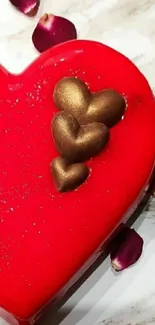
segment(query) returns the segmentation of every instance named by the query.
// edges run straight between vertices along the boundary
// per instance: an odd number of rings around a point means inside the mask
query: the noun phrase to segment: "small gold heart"
[[[53,99],[55,104],[60,111],[65,111],[72,114],[78,121],[80,117],[80,115],[82,115],[86,112],[91,99],[91,93],[83,82],[77,78],[68,78],[66,77],[62,79],[56,84],[53,94]]]
[[[55,104],[59,110],[63,110],[67,112],[72,114],[78,121],[80,125],[87,124],[93,122],[99,122],[104,123],[107,127],[111,127],[117,123],[121,118],[124,114],[126,106],[124,98],[116,91],[112,89],[107,89],[95,93],[91,93],[88,89],[85,83],[77,78],[72,78],[70,77],[61,79],[56,85],[53,94],[53,99]]]
[[[87,166],[86,167],[83,163],[69,164],[64,158],[58,157],[60,158],[56,158],[52,161],[51,168],[51,169],[56,187],[59,192],[66,192],[75,189],[81,185],[87,178],[89,174],[89,170]]]
[[[80,126],[77,120],[70,114],[66,112],[58,112],[55,116],[52,122],[52,127],[53,135],[56,147],[61,156],[70,162],[79,162],[84,161],[96,155],[103,149],[107,142],[109,138],[109,133],[110,135],[108,128],[104,124],[96,122],[85,125]]]

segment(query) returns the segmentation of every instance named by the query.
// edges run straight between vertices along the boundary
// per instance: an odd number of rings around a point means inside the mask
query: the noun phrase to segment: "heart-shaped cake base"
[[[141,73],[127,58],[113,50],[101,44],[89,41],[72,41],[56,47],[43,54],[24,72],[20,75],[15,76],[8,73],[1,67],[0,74],[1,81],[0,96],[0,149],[1,153],[0,164],[0,306],[20,319],[25,320],[31,319],[37,313],[62,290],[73,277],[106,240],[126,216],[130,214],[140,201],[150,178],[154,166],[155,156],[155,103],[150,87]],[[51,171],[51,163],[59,154],[56,149],[51,130],[51,122],[58,110],[53,101],[53,93],[56,83],[64,77],[76,77],[85,82],[92,93],[109,89],[113,89],[126,99],[126,109],[123,119],[110,129],[110,138],[104,150],[90,160],[84,162],[91,172],[86,181],[78,189],[62,194],[57,190]]]

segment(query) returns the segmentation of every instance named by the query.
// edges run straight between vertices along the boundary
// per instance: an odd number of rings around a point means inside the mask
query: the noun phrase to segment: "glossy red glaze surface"
[[[28,319],[44,306],[68,281],[94,252],[100,244],[106,240],[132,206],[147,183],[153,169],[155,157],[155,102],[150,88],[146,80],[136,67],[125,57],[113,50],[98,43],[87,41],[73,41],[54,48],[43,54],[23,73],[17,76],[11,75],[1,68],[0,75],[1,80],[0,95],[0,150],[1,154],[0,163],[0,306],[22,319]],[[92,91],[96,91],[106,88],[113,88],[125,96],[127,103],[127,110],[123,120],[111,129],[111,138],[105,150],[99,155],[87,163],[92,170],[91,175],[86,182],[77,191],[61,194],[56,191],[50,171],[50,163],[57,154],[52,138],[51,127],[51,120],[57,110],[52,101],[52,92],[56,82],[64,76],[77,76],[86,82]]]

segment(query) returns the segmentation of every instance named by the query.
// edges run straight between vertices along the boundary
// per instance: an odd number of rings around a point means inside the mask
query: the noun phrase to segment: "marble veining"
[[[77,27],[79,38],[92,39],[103,42],[108,45],[113,47],[121,52],[131,59],[139,68],[144,74],[148,80],[152,88],[155,88],[155,0],[149,0],[41,0],[41,5],[37,16],[33,19],[25,17],[14,9],[10,4],[8,0],[0,0],[0,62],[10,71],[14,73],[18,73],[25,69],[38,55],[31,41],[31,36],[34,28],[39,18],[43,13],[48,12],[64,16],[72,20]],[[155,324],[155,282],[154,277],[155,255],[155,200],[151,199],[147,206],[139,218],[135,221],[134,227],[141,235],[144,239],[145,243],[143,255],[138,263],[133,267],[119,274],[114,274],[110,266],[109,259],[101,260],[94,271],[74,293],[57,313],[53,317],[49,314],[41,324],[66,325],[88,325],[146,325]],[[0,325],[7,323],[0,319]]]

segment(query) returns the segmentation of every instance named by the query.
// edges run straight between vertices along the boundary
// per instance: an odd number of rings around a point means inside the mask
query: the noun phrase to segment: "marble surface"
[[[131,59],[135,63],[148,79],[152,88],[155,88],[155,1],[153,0],[41,0],[41,5],[38,13],[35,19],[30,19],[19,13],[11,7],[8,0],[0,0],[0,61],[9,71],[17,73],[21,71],[38,55],[31,42],[31,35],[40,15],[46,12],[50,12],[67,17],[74,22],[78,30],[79,38],[94,39],[105,43],[120,51]],[[110,266],[109,259],[101,260],[96,269],[83,283],[56,314],[52,318],[49,314],[48,317],[42,324],[65,325],[95,325],[99,324],[110,325],[145,325],[155,324],[155,282],[154,278],[155,254],[155,200],[152,199],[145,210],[135,222],[134,227],[143,237],[145,242],[143,255],[138,263],[133,267],[117,275],[113,273]],[[4,323],[0,321],[1,325]]]

